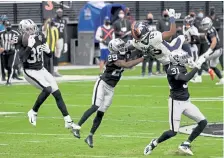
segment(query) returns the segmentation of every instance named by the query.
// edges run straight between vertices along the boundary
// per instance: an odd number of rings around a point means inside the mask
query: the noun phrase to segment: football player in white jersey
[[[185,41],[185,36],[181,35],[176,38],[170,43],[166,42],[165,40],[169,39],[174,35],[176,34],[176,30],[175,15],[175,10],[170,8],[168,12],[169,16],[171,25],[170,26],[170,30],[168,31],[163,32],[155,31],[150,31],[148,28],[146,23],[142,22],[136,22],[132,24],[132,35],[134,39],[132,41],[132,46],[137,49],[143,52],[145,52],[149,51],[154,58],[155,58],[162,63],[165,67],[165,71],[166,71],[170,62],[169,55],[172,51],[180,49],[182,49],[182,46]]]

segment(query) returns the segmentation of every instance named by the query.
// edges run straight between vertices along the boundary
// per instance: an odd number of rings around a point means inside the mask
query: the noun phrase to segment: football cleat
[[[190,156],[194,155],[190,148],[190,143],[188,142],[183,142],[178,148],[180,152],[185,153],[183,154],[192,155]]]
[[[211,69],[209,69],[208,72],[211,78],[211,80],[214,80],[215,76],[215,74],[213,70]]]
[[[32,109],[28,112],[29,122],[34,126],[36,126],[37,114],[37,113],[32,110],[34,109]]]
[[[72,132],[75,137],[79,139],[81,138],[80,134],[80,130],[78,129],[72,129]]]
[[[190,80],[191,82],[196,83],[201,83],[202,81],[202,77],[200,76],[195,77],[194,79]]]
[[[71,129],[80,129],[82,128],[78,125],[77,125],[72,121],[65,121],[65,128],[69,129],[73,128]]]
[[[85,139],[85,141],[91,149],[92,147],[93,149],[93,137],[94,136],[90,135]]]
[[[223,85],[224,83],[224,78],[221,78],[219,82],[216,83],[216,85]]]
[[[144,155],[148,155],[152,153],[152,151],[156,146],[154,143],[155,140],[156,142],[156,139],[154,139],[145,147],[144,151]]]

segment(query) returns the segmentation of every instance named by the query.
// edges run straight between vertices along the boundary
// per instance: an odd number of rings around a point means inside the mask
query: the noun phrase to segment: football
[[[23,33],[22,40],[22,44],[24,47],[28,46],[28,44],[29,34],[25,33],[24,35]]]

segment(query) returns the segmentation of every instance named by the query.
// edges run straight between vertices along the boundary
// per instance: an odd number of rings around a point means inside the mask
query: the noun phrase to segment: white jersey
[[[190,43],[191,41],[191,37],[192,35],[199,36],[199,34],[198,30],[195,26],[191,26],[188,30],[184,25],[183,28],[183,35],[184,35],[187,42]]]
[[[135,48],[143,52],[145,52],[149,51],[153,54],[150,54],[159,61],[164,65],[165,65],[169,64],[170,60],[169,59],[169,55],[172,51],[183,48],[182,47],[182,45],[185,40],[184,36],[182,35],[181,35],[176,38],[170,43],[167,42],[162,39],[162,33],[158,31],[154,31],[150,33],[150,34],[144,41],[140,41],[140,42],[133,39],[132,44]],[[149,50],[154,50],[152,51]]]

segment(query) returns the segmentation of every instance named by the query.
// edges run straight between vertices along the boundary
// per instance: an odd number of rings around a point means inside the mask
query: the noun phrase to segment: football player
[[[56,103],[64,118],[66,128],[71,128],[75,129],[80,127],[74,124],[68,112],[60,91],[56,82],[54,78],[43,66],[43,53],[45,53],[50,56],[51,56],[49,47],[46,43],[46,39],[42,33],[37,31],[37,25],[33,21],[29,19],[24,19],[19,24],[19,29],[22,34],[14,38],[14,42],[16,45],[16,49],[18,49],[20,58],[23,64],[24,76],[27,81],[32,85],[41,90],[41,92],[36,101],[32,109],[28,113],[29,122],[36,127],[37,114],[40,107],[51,93],[55,99]]]
[[[198,59],[198,48],[196,44],[199,44],[200,42],[200,35],[197,28],[192,24],[194,24],[194,20],[195,18],[189,15],[185,17],[184,21],[183,30],[183,34],[185,37],[187,43],[190,44],[190,49],[192,58],[195,63]],[[209,73],[212,80],[214,80],[214,75],[215,75],[213,70],[208,68],[209,67],[205,66],[202,68]],[[199,79],[197,72],[194,77],[191,81],[194,82],[198,82],[198,77]]]
[[[116,38],[118,39],[113,39],[109,42],[108,47],[110,53],[108,56],[106,64],[106,68],[104,72],[99,78],[96,82],[94,87],[92,99],[92,105],[87,111],[86,110],[78,123],[79,126],[82,126],[87,119],[94,113],[97,111],[92,127],[88,136],[85,140],[85,141],[92,149],[93,145],[93,136],[100,125],[103,118],[104,114],[110,106],[112,103],[112,101],[114,93],[114,89],[117,84],[120,80],[122,73],[124,70],[124,68],[130,68],[140,63],[145,59],[143,58],[149,57],[146,55],[141,57],[134,60],[126,61],[129,59],[130,55],[127,51],[125,47],[125,43],[123,40]],[[80,138],[80,130],[76,128],[73,132],[73,133],[75,137]]]
[[[153,57],[157,59],[159,61],[164,65],[166,71],[169,65],[169,56],[170,52],[171,52],[178,49],[182,49],[182,46],[185,41],[185,39],[183,35],[181,35],[176,38],[170,43],[169,43],[164,40],[169,39],[176,34],[176,25],[174,15],[175,17],[175,10],[173,9],[169,9],[168,13],[170,22],[171,23],[169,31],[162,32],[162,33],[158,31],[149,31],[146,24],[143,22],[137,22],[133,23],[132,28],[132,35],[133,37],[132,46],[137,49],[143,52],[145,52],[149,51]]]
[[[219,57],[222,55],[223,51],[223,50],[220,43],[220,39],[218,34],[216,30],[213,25],[212,21],[209,17],[205,17],[202,21],[201,24],[202,28],[205,32],[205,37],[207,42],[209,46],[208,50],[203,54],[206,59],[210,61],[210,68],[214,70],[215,73],[220,80],[220,81],[215,84],[217,85],[223,85],[224,83],[224,79],[220,71],[217,67],[217,66],[219,62]]]
[[[159,144],[175,136],[179,130],[181,118],[182,113],[183,114],[198,123],[197,127],[194,129],[188,139],[179,146],[180,151],[189,155],[194,155],[190,148],[190,144],[196,139],[207,125],[207,120],[197,107],[193,104],[191,102],[189,98],[188,86],[188,82],[197,72],[200,68],[205,59],[203,56],[199,58],[197,62],[193,63],[192,67],[194,67],[191,72],[187,73],[187,70],[184,64],[188,64],[188,60],[189,56],[188,56],[187,52],[177,50],[170,53],[170,62],[169,67],[167,71],[167,77],[170,87],[170,97],[168,102],[169,108],[169,118],[170,130],[166,131],[158,138],[153,140],[145,147],[144,152],[145,155],[149,155]]]

